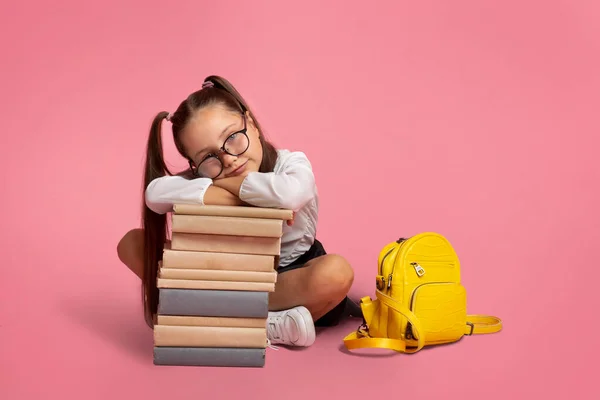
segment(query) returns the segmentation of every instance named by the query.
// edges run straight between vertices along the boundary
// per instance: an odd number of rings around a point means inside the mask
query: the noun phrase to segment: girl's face
[[[194,113],[191,119],[181,133],[181,141],[199,176],[215,179],[221,179],[236,176],[245,176],[249,173],[258,171],[262,161],[263,153],[261,144],[259,140],[259,132],[249,114],[242,115],[238,112],[233,112],[220,105],[213,105],[203,108]]]

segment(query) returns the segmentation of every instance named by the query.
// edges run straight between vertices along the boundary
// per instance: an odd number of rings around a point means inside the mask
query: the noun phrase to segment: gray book
[[[264,348],[227,348],[205,347],[154,347],[154,365],[184,366],[232,367],[264,367],[266,351]]]
[[[268,301],[269,293],[257,291],[242,291],[190,289],[160,288],[159,295],[158,314],[165,315],[194,316],[217,317],[264,318],[268,318]]]

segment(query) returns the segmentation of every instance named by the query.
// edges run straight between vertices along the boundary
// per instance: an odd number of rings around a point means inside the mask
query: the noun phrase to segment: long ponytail
[[[167,225],[166,214],[157,214],[148,208],[145,201],[145,195],[142,195],[142,208],[144,239],[144,249],[142,291],[142,299],[145,321],[152,328],[154,324],[154,315],[157,311],[158,301],[158,292],[156,283],[158,268],[158,263],[162,258],[162,252],[167,236]],[[152,123],[147,143],[143,188],[143,194],[151,181],[167,174],[172,175],[164,161],[162,143],[162,122],[168,116],[168,112],[160,112],[155,117]]]

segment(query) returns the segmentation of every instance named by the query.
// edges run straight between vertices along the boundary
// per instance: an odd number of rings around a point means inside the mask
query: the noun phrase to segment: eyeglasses
[[[249,147],[249,139],[247,135],[247,127],[245,114],[243,116],[244,128],[229,135],[222,146],[216,154],[215,153],[207,154],[196,168],[193,162],[189,160],[190,167],[195,174],[195,175],[213,179],[220,175],[223,170],[223,164],[221,158],[219,157],[222,152],[234,156],[238,156],[246,152]]]

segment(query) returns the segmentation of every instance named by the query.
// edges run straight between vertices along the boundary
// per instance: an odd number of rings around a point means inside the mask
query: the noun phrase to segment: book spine
[[[210,205],[188,204],[175,204],[173,207],[174,214],[187,215],[227,216],[232,217],[239,217],[258,218],[269,219],[290,220],[293,216],[293,210],[254,207],[248,206],[230,206]]]
[[[163,251],[162,268],[189,269],[199,269],[226,270],[267,272],[275,270],[275,256],[271,255],[240,254],[230,253],[202,252],[195,251],[174,250],[166,248]]]
[[[212,270],[194,269],[169,269],[161,268],[159,271],[159,277],[166,279],[193,280],[224,281],[252,282],[275,283],[277,280],[278,275],[275,271],[267,272],[243,271]]]
[[[171,242],[171,250],[180,250],[225,253],[258,254],[276,256],[280,255],[281,238],[257,237],[197,234],[173,232]]]
[[[157,315],[157,325],[201,326],[230,327],[262,328],[265,328],[267,323],[267,318],[241,318],[219,317],[209,317],[165,315]]]
[[[249,282],[227,281],[190,280],[178,279],[169,279],[157,278],[157,287],[162,288],[193,289],[200,290],[217,290],[240,291],[274,292],[275,288],[275,284],[266,282]]]
[[[266,328],[213,327],[161,325],[154,325],[154,347],[161,347],[175,346],[180,347],[223,347],[246,348],[265,348],[267,344],[267,337]]]
[[[239,291],[217,290],[204,290],[160,288],[159,295],[158,314],[167,315],[190,316],[218,317],[251,318],[267,318],[268,314],[268,303],[269,293],[260,291]]]
[[[281,237],[283,233],[283,221],[274,219],[265,219],[241,217],[210,216],[194,215],[182,215],[174,214],[172,217],[172,232],[191,233],[197,233],[219,235],[250,236],[257,237]]]
[[[265,349],[257,348],[217,348],[195,347],[154,347],[154,355],[153,359],[155,365],[176,366],[197,366],[220,367],[264,367],[265,363]]]

